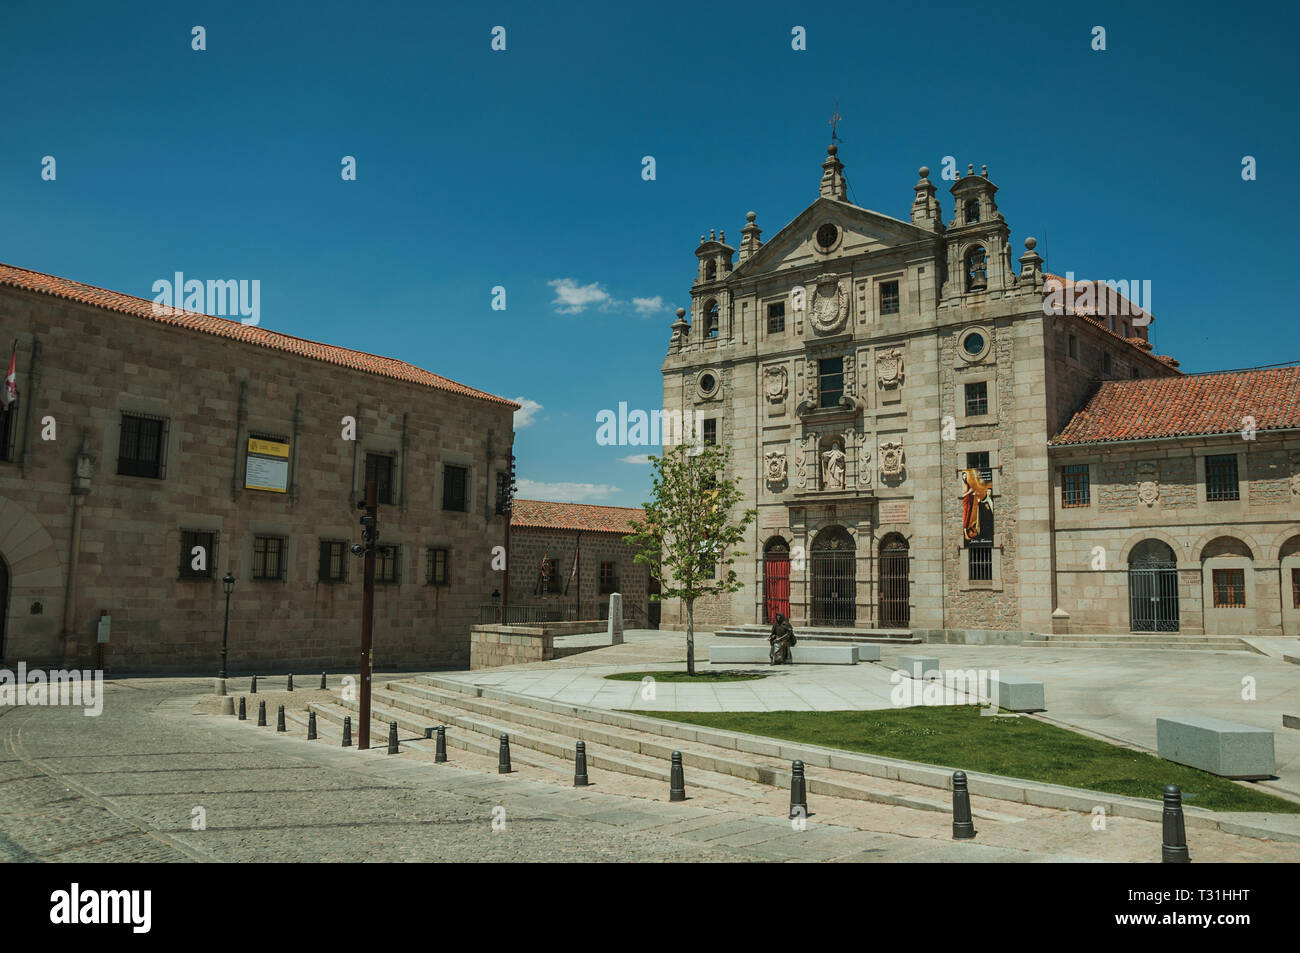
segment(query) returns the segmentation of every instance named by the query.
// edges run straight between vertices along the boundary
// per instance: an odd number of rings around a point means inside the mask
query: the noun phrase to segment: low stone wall
[[[556,636],[605,631],[605,623],[599,620],[539,623],[534,625],[475,625],[470,628],[470,670],[550,660],[556,657],[553,641]]]

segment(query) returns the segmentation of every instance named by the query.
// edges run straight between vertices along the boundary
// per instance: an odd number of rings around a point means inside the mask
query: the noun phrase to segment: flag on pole
[[[547,579],[547,565],[549,562],[549,552],[545,552],[539,568],[539,574],[534,589],[534,595],[542,594],[548,591],[546,587]]]
[[[574,560],[569,578],[566,582],[564,593],[566,596],[569,588],[569,587],[577,573],[578,567],[578,559],[579,549],[575,547],[575,553]]]
[[[3,389],[0,393],[0,403],[5,411],[19,398],[16,383],[16,365],[17,341],[15,341],[4,382]]]

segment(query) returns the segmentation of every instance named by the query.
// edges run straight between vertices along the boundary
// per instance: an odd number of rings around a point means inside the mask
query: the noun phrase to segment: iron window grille
[[[346,564],[345,553],[347,545],[344,541],[326,540],[321,540],[319,546],[319,561],[318,578],[320,582],[332,583],[343,582],[346,578]]]
[[[216,532],[201,530],[182,530],[179,570],[179,578],[186,580],[212,580],[215,576],[215,559],[217,536]],[[203,569],[194,569],[195,556],[194,551],[195,547],[202,547],[205,565]]]
[[[767,312],[767,319],[768,323],[767,328],[769,334],[783,333],[785,329],[785,306],[784,302],[768,303]]]
[[[429,547],[428,555],[427,584],[437,586],[445,586],[449,584],[449,548]]]
[[[375,557],[375,582],[379,584],[396,585],[400,583],[400,546],[396,544],[385,544],[377,547]]]
[[[254,541],[252,578],[258,580],[281,581],[285,579],[287,565],[287,538],[275,536],[255,536]]]
[[[393,488],[394,458],[392,454],[378,453],[367,453],[365,460],[365,482],[375,481],[376,485],[376,500],[379,505],[393,505]]]
[[[1293,608],[1300,609],[1300,568],[1292,568],[1292,574],[1291,581],[1293,600]]]
[[[1090,505],[1090,487],[1089,468],[1087,464],[1065,465],[1062,470],[1062,507],[1078,507]]]
[[[443,502],[442,506],[443,510],[462,512],[468,511],[468,483],[469,469],[465,467],[452,465],[445,465],[443,474],[444,484]]]
[[[843,395],[843,357],[823,358],[818,362],[819,380],[819,407],[824,408],[837,407]]]
[[[1239,499],[1238,471],[1236,454],[1224,454],[1205,457],[1206,483],[1206,501],[1234,501]]]
[[[1214,569],[1213,574],[1213,603],[1215,608],[1244,608],[1246,604],[1244,588],[1244,569]]]
[[[703,421],[704,426],[703,431],[703,444],[712,446],[717,444],[717,420],[714,418],[708,418]]]
[[[990,451],[981,451],[977,452],[967,452],[967,469],[979,469],[981,481],[991,486],[993,481],[992,470],[990,463]]]
[[[987,381],[968,383],[964,385],[966,416],[978,416],[987,415],[989,411],[988,404]]]
[[[899,291],[899,283],[896,281],[882,282],[879,287],[879,299],[880,313],[885,316],[899,313],[900,298]]]
[[[158,479],[163,477],[165,472],[165,450],[168,427],[168,418],[148,415],[122,413],[117,473],[121,475],[144,477]]]
[[[972,545],[967,549],[968,557],[968,573],[970,581],[993,581],[993,548],[989,546],[982,546]]]

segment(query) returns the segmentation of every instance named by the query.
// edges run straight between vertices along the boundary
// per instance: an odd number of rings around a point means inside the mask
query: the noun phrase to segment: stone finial
[[[685,343],[689,330],[689,325],[685,320],[686,310],[679,307],[676,311],[676,318],[672,325],[672,333],[670,339],[670,351],[676,351]]]
[[[928,179],[930,173],[930,169],[926,166],[923,166],[918,169],[918,173],[921,179]]]
[[[1036,239],[1031,236],[1026,238],[1024,243],[1026,251],[1019,259],[1021,270],[1016,280],[1018,285],[1022,284],[1027,287],[1038,288],[1042,286],[1044,280],[1043,271],[1043,258],[1035,251],[1037,243]]]
[[[973,169],[973,164],[968,164],[968,176],[972,175],[974,174]]]
[[[710,241],[716,241],[716,229],[710,229],[709,238]]]
[[[929,179],[930,169],[923,165],[917,170],[920,177],[914,188],[916,194],[911,211],[911,220],[914,225],[937,232],[943,231],[942,214],[936,195],[936,188]]]
[[[847,193],[847,184],[843,174],[843,163],[837,158],[838,148],[833,142],[828,148],[826,160],[822,163],[823,173],[819,190],[819,196],[845,201]]]
[[[746,224],[742,229],[742,237],[738,254],[738,261],[743,262],[757,252],[762,247],[761,230],[756,224],[756,214],[753,210],[746,214]]]
[[[746,215],[746,221],[752,224],[756,221],[756,212],[752,211],[748,211]]]
[[[986,178],[988,177],[988,168],[987,164],[982,165],[982,170],[981,175]]]
[[[725,230],[719,231],[719,242],[725,245]]]

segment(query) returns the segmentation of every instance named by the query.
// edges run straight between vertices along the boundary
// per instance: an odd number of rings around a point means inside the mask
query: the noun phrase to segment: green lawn
[[[698,671],[693,677],[684,671],[664,671],[622,672],[603,676],[609,680],[641,682],[646,676],[662,682],[731,682],[762,679],[768,677],[767,673],[752,671],[722,670]]]
[[[1183,792],[1185,805],[1220,811],[1263,811],[1300,814],[1300,805],[1222,778],[1028,718],[980,716],[978,706],[923,706],[879,711],[669,712],[633,712],[680,722],[997,775],[1063,785],[1140,798],[1160,799],[1165,785],[1177,784]]]

